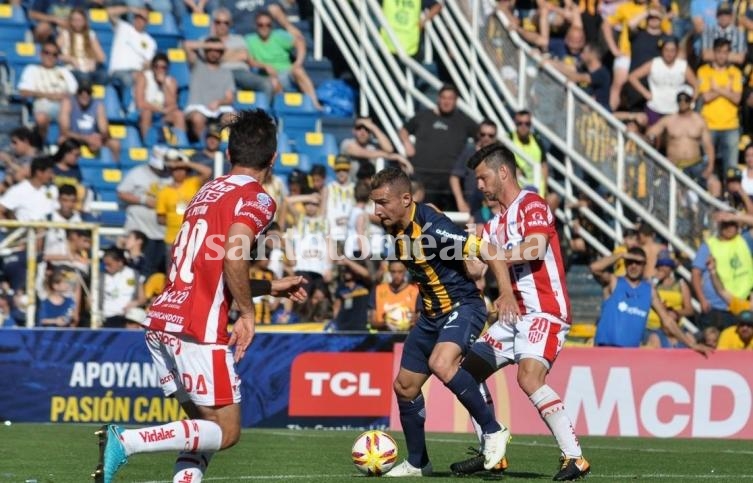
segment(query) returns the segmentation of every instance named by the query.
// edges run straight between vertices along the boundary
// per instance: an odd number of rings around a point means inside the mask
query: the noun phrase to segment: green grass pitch
[[[582,437],[581,441],[586,456],[592,464],[592,472],[587,479],[603,481],[739,481],[753,478],[753,445],[750,441]],[[351,481],[361,477],[350,461],[350,447],[359,431],[329,431],[270,429],[246,429],[238,446],[215,455],[203,481],[232,482],[258,481],[325,482]],[[0,425],[0,482],[79,483],[88,481],[97,459],[96,426],[53,424],[13,424],[9,426]],[[514,436],[508,450],[510,467],[505,477],[481,473],[471,477],[464,477],[465,481],[504,480],[514,482],[550,480],[557,469],[558,452],[551,437]],[[449,471],[449,463],[464,457],[465,449],[476,440],[472,435],[444,434],[433,433],[426,436],[436,476],[429,481],[455,481]],[[171,482],[174,456],[168,453],[134,455],[118,475],[116,482]],[[403,435],[394,433],[402,457],[404,453]]]

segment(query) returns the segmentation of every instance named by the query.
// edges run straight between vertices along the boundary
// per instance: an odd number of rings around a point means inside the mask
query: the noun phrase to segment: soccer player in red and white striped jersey
[[[126,430],[115,425],[107,425],[100,430],[100,462],[94,476],[96,482],[109,483],[131,454],[172,450],[178,452],[173,482],[200,482],[213,453],[237,444],[241,431],[240,382],[233,365],[242,358],[252,341],[255,327],[253,296],[269,294],[287,296],[297,301],[305,300],[302,277],[288,277],[270,282],[249,282],[250,252],[256,239],[273,220],[276,204],[261,186],[270,173],[276,156],[276,125],[270,116],[262,110],[240,112],[230,127],[228,154],[232,168],[230,173],[205,184],[187,206],[182,226],[173,246],[167,285],[151,306],[143,323],[147,330],[145,337],[165,395],[177,397],[190,419],[153,427]],[[228,311],[234,301],[241,315],[234,325],[232,335],[228,333]],[[229,349],[235,345],[234,355]]]
[[[516,176],[516,164],[514,154],[500,143],[478,150],[467,164],[475,170],[478,186],[488,200],[500,202],[501,212],[484,227],[483,237],[498,248],[508,265],[511,281],[521,316],[515,321],[501,320],[491,326],[472,347],[462,365],[481,382],[501,368],[512,363],[518,364],[517,380],[555,437],[562,453],[561,470],[553,477],[557,481],[578,479],[590,471],[590,466],[583,456],[571,422],[565,412],[560,396],[546,384],[546,376],[561,349],[571,321],[569,297],[564,283],[565,278],[558,237],[554,225],[554,216],[545,201],[538,194],[520,189]]]

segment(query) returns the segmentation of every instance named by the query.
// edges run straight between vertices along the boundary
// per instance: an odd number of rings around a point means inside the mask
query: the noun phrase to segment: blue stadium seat
[[[117,193],[117,189],[108,189],[103,187],[95,191],[96,192],[95,196],[97,200],[107,202],[120,202]]]
[[[321,131],[334,135],[337,141],[338,148],[343,140],[349,138],[353,138],[353,132],[354,118],[347,118],[330,116],[326,116],[321,119]]]
[[[80,168],[82,175],[83,183],[96,191],[100,189],[109,189],[114,190],[122,179],[123,174],[119,167],[113,163],[111,164],[101,163],[101,166],[84,166]]]
[[[49,126],[48,129],[45,141],[45,144],[49,146],[58,144],[58,140],[60,136],[60,128],[56,120],[53,120]]]
[[[125,123],[127,117],[122,107],[119,96],[115,88],[111,85],[106,85],[103,102],[105,107],[106,117],[110,123]]]
[[[143,147],[138,131],[134,126],[130,126],[111,124],[109,127],[109,131],[110,137],[120,140],[121,144],[121,151],[126,152],[129,148],[136,147]]]
[[[276,162],[273,169],[273,173],[280,176],[285,177],[296,168],[304,172],[308,172],[311,167],[311,163],[308,157],[304,154],[289,152],[286,153],[281,153]]]
[[[188,138],[187,133],[183,130],[165,125],[160,121],[153,124],[147,133],[144,141],[147,146],[152,146],[156,144],[163,144],[175,147],[185,147],[190,145]]]
[[[278,156],[282,154],[282,153],[293,152],[293,148],[290,140],[287,134],[282,131],[278,131],[277,140],[278,143],[277,148]],[[279,158],[278,161],[279,164]]]
[[[170,64],[169,74],[176,79],[178,90],[187,89],[190,83],[190,70],[185,51],[183,49],[175,48],[167,49],[167,54]]]
[[[311,98],[303,94],[295,92],[287,92],[276,95],[273,101],[273,109],[282,123],[283,129],[290,135],[301,133],[317,131],[317,125],[321,116],[320,112],[314,108]]]
[[[204,37],[209,36],[210,32],[211,20],[210,15],[202,13],[193,13],[184,15],[180,25],[183,35],[186,40],[198,40]]]
[[[158,47],[158,51],[165,51],[169,49],[178,47],[181,36],[174,18],[171,13],[155,11],[150,11],[146,30],[154,39]]]
[[[270,101],[265,93],[261,92],[240,90],[236,92],[233,105],[234,109],[238,110],[259,108],[269,112],[270,109]]]
[[[90,8],[88,11],[88,17],[90,29],[95,30],[100,41],[102,41],[101,32],[113,32],[112,23],[111,23],[106,9],[100,8]]]
[[[12,25],[4,25],[0,24],[0,43],[3,45],[12,45],[17,42],[21,42],[25,41],[27,33],[29,31],[28,27],[24,26]]]
[[[304,62],[304,69],[307,73],[315,86],[317,86],[324,81],[333,79],[334,78],[331,60],[324,58],[321,60],[315,60],[307,58]]]
[[[115,162],[112,153],[108,147],[102,147],[98,153],[91,152],[86,146],[81,146],[81,156],[79,160],[79,166],[85,165],[100,166],[110,164]]]
[[[6,50],[5,48],[6,60],[11,75],[10,80],[14,88],[20,79],[23,70],[26,65],[33,64],[41,64],[39,52],[40,47],[34,43],[26,42],[17,42],[14,44],[10,44]]]
[[[29,23],[22,7],[5,4],[0,5],[0,42],[4,46],[12,45],[17,42],[22,42],[26,40],[26,34],[29,30]],[[5,46],[2,50],[6,50]]]
[[[338,152],[338,147],[336,139],[332,134],[317,132],[309,132],[305,133],[298,133],[294,135],[295,147],[295,152],[306,155],[313,164],[331,165],[329,157],[334,157]]]

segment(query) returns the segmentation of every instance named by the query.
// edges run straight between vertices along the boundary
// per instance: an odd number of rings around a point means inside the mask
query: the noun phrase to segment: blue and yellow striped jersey
[[[407,267],[413,282],[417,283],[423,300],[425,316],[436,317],[449,313],[457,303],[475,298],[480,300],[480,292],[467,273],[464,264],[464,260],[468,254],[477,252],[480,242],[478,238],[465,232],[442,213],[429,205],[413,203],[410,223],[403,231],[393,232],[396,256]]]

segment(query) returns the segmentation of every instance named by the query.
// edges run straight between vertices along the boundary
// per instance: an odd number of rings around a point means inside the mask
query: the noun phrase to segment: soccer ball
[[[395,331],[408,331],[410,328],[410,310],[406,307],[402,305],[398,305],[386,312],[385,317],[386,323],[389,329]]]
[[[352,459],[354,464],[358,470],[368,476],[379,476],[389,471],[395,464],[397,460],[397,445],[394,439],[385,432],[377,430],[370,430],[363,433],[356,438],[352,450]]]

